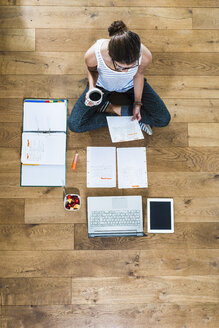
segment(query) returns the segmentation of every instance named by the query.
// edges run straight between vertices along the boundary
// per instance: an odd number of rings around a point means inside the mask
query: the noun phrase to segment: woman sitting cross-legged
[[[95,44],[88,49],[85,55],[85,61],[88,71],[88,84],[85,90],[74,106],[68,121],[70,130],[76,132],[83,132],[107,126],[107,122],[106,117],[111,115],[132,116],[133,119],[137,119],[142,130],[151,135],[152,131],[151,126],[162,127],[167,126],[170,120],[170,115],[164,103],[157,93],[153,90],[144,77],[145,71],[152,61],[152,56],[150,51],[142,44],[138,35],[128,29],[122,21],[116,21],[108,28],[110,39],[103,39],[97,40]],[[124,93],[131,101],[131,105],[127,105],[117,106],[110,103],[110,97],[113,92]],[[94,88],[98,88],[104,93],[100,104],[96,105],[88,97],[88,91]]]

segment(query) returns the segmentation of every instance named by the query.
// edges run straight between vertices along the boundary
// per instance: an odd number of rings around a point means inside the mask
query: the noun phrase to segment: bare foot
[[[116,114],[119,116],[121,116],[121,106],[118,105],[114,105],[110,103],[105,111],[106,112],[108,112]]]

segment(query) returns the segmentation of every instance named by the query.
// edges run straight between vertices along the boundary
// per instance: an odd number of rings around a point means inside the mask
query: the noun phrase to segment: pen
[[[72,170],[75,170],[76,168],[77,161],[78,155],[78,153],[76,153],[72,164]]]

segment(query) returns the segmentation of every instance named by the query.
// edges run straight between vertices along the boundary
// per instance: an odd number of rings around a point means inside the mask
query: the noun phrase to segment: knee
[[[163,127],[167,126],[170,122],[171,118],[171,116],[168,110],[166,108],[166,111],[165,116],[164,116],[160,126]]]
[[[81,133],[86,131],[83,126],[78,123],[80,122],[69,120],[68,122],[68,126],[69,128],[72,132]]]

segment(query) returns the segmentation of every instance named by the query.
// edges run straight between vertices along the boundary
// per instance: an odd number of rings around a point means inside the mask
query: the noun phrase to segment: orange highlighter
[[[76,153],[72,164],[72,170],[75,170],[76,168],[77,161],[78,155],[78,153]]]

